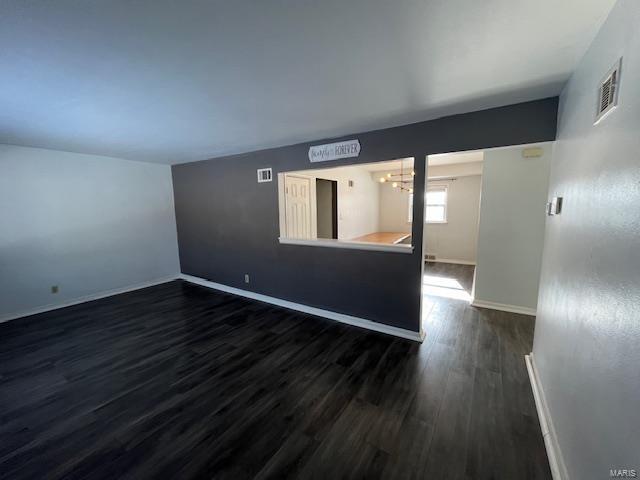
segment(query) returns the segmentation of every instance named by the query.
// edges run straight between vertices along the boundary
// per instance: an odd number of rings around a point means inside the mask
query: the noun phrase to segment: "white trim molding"
[[[63,302],[55,304],[50,304],[28,310],[0,315],[0,323],[59,309],[124,293],[165,283],[178,279],[178,274],[170,276],[163,277],[150,281],[136,284],[128,286],[87,295]]]
[[[188,282],[232,294],[282,307],[301,312],[325,318],[358,327],[403,338],[419,342],[423,341],[424,337],[422,333],[391,326],[365,319],[349,315],[309,306],[241,289],[214,282],[198,277],[186,274],[181,274],[179,278]]]
[[[502,311],[513,313],[536,316],[536,309],[515,305],[504,304],[495,302],[480,300],[474,298],[471,303],[471,306],[482,308],[485,308]]]
[[[402,253],[413,254],[413,246],[406,244],[385,244],[369,242],[362,242],[341,240],[329,239],[299,239],[283,238],[281,237],[278,239],[280,244],[299,245],[306,246],[350,249]]]
[[[548,408],[546,400],[534,362],[533,353],[529,355],[525,355],[525,360],[533,393],[539,420],[553,480],[569,480],[568,472],[562,456],[554,426]]]
[[[425,262],[430,263],[447,263],[452,264],[471,265],[475,266],[477,262],[473,261],[463,260],[453,259],[437,258],[432,260],[428,259],[426,259],[426,254],[425,256]]]

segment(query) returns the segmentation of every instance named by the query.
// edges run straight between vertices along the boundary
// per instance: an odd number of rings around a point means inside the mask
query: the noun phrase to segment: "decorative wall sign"
[[[355,139],[356,140],[351,140],[323,145],[311,146],[308,154],[310,162],[321,162],[335,160],[345,158],[358,157],[360,152],[360,145],[359,140]]]

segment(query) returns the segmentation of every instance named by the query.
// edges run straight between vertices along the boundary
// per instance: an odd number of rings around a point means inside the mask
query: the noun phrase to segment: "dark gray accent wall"
[[[419,331],[422,244],[423,230],[421,222],[413,222],[413,254],[353,250],[278,244],[279,228],[277,181],[257,184],[255,169],[272,166],[274,175],[286,171],[380,161],[415,156],[415,196],[413,218],[423,218],[425,171],[425,155],[555,140],[558,99],[554,97],[541,100],[448,117],[394,128],[349,135],[336,139],[322,139],[307,143],[172,166],[180,259],[182,272],[227,285],[303,304],[354,316],[414,331]],[[359,158],[314,164],[308,161],[308,146],[352,138],[360,139],[361,151]],[[244,273],[250,274],[251,284],[244,284]]]

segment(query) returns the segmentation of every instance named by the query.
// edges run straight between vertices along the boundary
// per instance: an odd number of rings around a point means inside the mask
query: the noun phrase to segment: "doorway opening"
[[[317,238],[332,239],[338,239],[338,182],[335,180],[331,180],[316,178],[316,184]]]
[[[535,316],[537,303],[545,225],[548,212],[548,184],[551,155],[551,143],[507,146],[459,153],[432,155],[427,157],[427,178],[423,251],[425,255],[422,276],[423,326],[428,315],[429,304],[448,302],[465,302],[473,307],[486,308]]]
[[[470,303],[473,297],[473,289],[477,250],[484,155],[483,150],[457,153],[432,155],[427,157],[427,181],[425,197],[424,247],[425,259],[422,289],[425,296],[438,297]]]

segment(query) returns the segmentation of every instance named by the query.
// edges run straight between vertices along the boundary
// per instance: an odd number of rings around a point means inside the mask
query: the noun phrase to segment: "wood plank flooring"
[[[353,238],[352,241],[375,243],[388,244],[398,244],[412,235],[410,233],[398,232],[376,232],[365,235]]]
[[[523,356],[531,350],[534,318],[473,308],[464,302],[434,297],[425,298],[427,338],[423,344],[386,336],[177,281],[0,325],[0,477],[12,479],[131,478],[282,478],[551,479]]]

